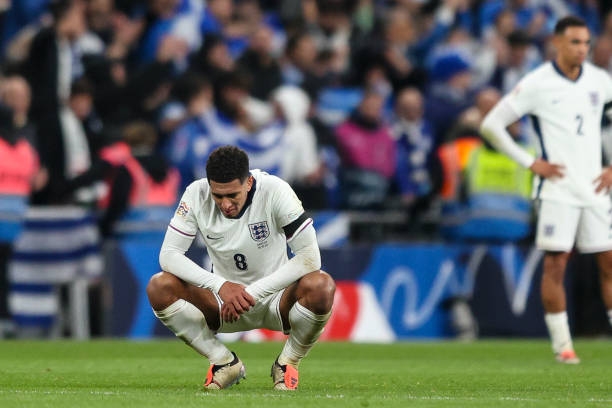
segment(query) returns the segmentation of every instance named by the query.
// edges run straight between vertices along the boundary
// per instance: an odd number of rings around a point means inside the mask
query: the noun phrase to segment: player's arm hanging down
[[[505,154],[524,167],[528,168],[536,174],[544,178],[559,177],[563,177],[563,165],[553,164],[541,158],[534,158],[518,144],[513,139],[507,130],[508,126],[521,118],[514,111],[507,100],[505,96],[487,115],[483,121],[481,128],[481,133],[485,139],[491,143],[497,150]]]

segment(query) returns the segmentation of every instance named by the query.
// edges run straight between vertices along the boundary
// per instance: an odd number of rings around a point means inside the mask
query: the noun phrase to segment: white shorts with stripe
[[[232,333],[252,330],[255,329],[268,329],[276,331],[283,331],[283,327],[280,309],[280,302],[284,289],[262,299],[253,307],[247,312],[241,315],[237,321],[230,323],[221,321],[220,328],[216,331],[219,333]],[[215,295],[219,304],[219,311],[221,307],[222,302],[218,295]]]
[[[577,250],[583,253],[594,253],[612,250],[612,207],[611,203],[596,206],[580,207],[560,202],[541,200],[539,204],[536,237],[536,245],[540,250],[570,252],[576,246]]]

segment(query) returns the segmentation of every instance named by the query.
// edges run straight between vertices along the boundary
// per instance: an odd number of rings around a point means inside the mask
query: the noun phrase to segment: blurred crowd
[[[206,157],[217,145],[236,144],[248,152],[253,166],[284,178],[293,186],[308,210],[344,209],[353,210],[401,209],[416,218],[441,202],[445,227],[451,237],[455,228],[453,215],[461,214],[471,195],[501,193],[526,198],[530,176],[508,164],[491,171],[490,164],[504,159],[488,160],[473,153],[494,154],[477,133],[482,117],[528,71],[553,55],[551,32],[556,20],[570,13],[586,20],[593,35],[591,62],[612,73],[612,7],[608,2],[591,0],[259,0],[0,0],[1,52],[0,103],[13,113],[11,135],[29,142],[38,156],[40,167],[32,170],[32,205],[76,204],[104,209],[99,224],[104,236],[112,234],[114,224],[132,205],[175,203],[186,185],[203,176]],[[528,122],[520,122],[511,131],[518,141],[535,147]],[[485,183],[469,171],[499,175]],[[496,214],[523,209],[520,205],[510,208],[492,208]],[[474,207],[496,200],[474,200]]]

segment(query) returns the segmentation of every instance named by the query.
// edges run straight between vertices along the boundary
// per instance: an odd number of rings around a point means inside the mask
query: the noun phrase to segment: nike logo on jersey
[[[222,236],[216,237],[210,236],[208,233],[206,236],[207,239],[216,240],[218,240],[223,238]]]

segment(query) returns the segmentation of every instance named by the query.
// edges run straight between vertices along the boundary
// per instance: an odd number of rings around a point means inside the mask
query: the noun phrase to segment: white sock
[[[301,360],[307,354],[321,334],[328,320],[331,315],[331,311],[324,315],[317,315],[297,302],[296,302],[289,312],[289,320],[291,327],[291,332],[278,359],[280,365],[284,365],[289,364],[297,368]]]
[[[545,313],[545,320],[552,343],[552,348],[554,353],[559,353],[565,350],[573,350],[573,346],[569,328],[568,319],[566,311],[556,313]]]
[[[213,332],[208,327],[203,313],[196,307],[183,299],[179,299],[162,311],[154,311],[155,315],[159,318],[161,322],[192,348],[209,359],[211,364],[224,364],[232,361],[233,357],[232,353],[215,336]]]
[[[608,310],[607,312],[610,324],[611,326],[612,324],[612,309]]]

